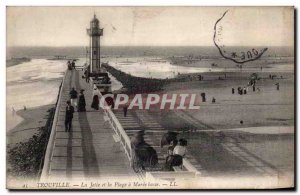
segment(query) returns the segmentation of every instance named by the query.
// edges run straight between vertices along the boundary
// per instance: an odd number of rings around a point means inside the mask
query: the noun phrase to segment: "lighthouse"
[[[90,54],[89,60],[90,68],[89,72],[93,74],[96,74],[101,72],[100,67],[101,69],[100,58],[100,36],[103,36],[103,28],[101,29],[100,27],[99,20],[97,19],[95,14],[94,13],[94,17],[90,22],[90,29],[87,29],[87,34],[88,34],[90,38],[89,49],[89,56]]]

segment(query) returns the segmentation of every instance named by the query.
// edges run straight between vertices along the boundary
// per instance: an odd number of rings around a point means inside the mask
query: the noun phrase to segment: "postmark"
[[[214,33],[213,40],[215,45],[218,49],[219,52],[221,56],[236,63],[240,64],[244,64],[244,63],[257,60],[263,56],[263,54],[269,49],[266,47],[262,48],[258,48],[252,47],[242,50],[240,49],[232,50],[228,50],[228,48],[225,44],[224,41],[225,37],[223,35],[224,28],[222,24],[222,22],[225,17],[230,10],[226,10],[223,14],[216,22],[214,26]]]

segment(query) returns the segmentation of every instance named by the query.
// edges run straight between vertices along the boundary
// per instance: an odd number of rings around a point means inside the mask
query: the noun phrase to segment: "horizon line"
[[[102,45],[104,46],[99,46],[102,47],[215,47],[215,45]],[[25,46],[18,45],[14,46],[6,46],[6,48],[13,47],[50,47],[54,48],[65,47],[90,47],[88,46],[77,45],[71,46],[42,46],[44,45],[32,46],[27,45]],[[249,45],[230,45],[226,47],[267,47],[267,46]],[[268,46],[269,47],[295,47],[295,45],[274,45],[272,46]]]

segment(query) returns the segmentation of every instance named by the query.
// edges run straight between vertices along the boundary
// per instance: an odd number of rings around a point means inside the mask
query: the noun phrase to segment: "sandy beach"
[[[55,107],[54,103],[49,105],[32,108],[25,110],[18,110],[16,114],[23,118],[23,121],[14,128],[7,132],[7,144],[9,145],[13,144],[12,145],[17,143],[26,141],[30,138],[36,133],[38,128],[41,127],[45,126],[47,119],[48,113],[47,111],[51,108]]]
[[[195,79],[191,81],[176,83],[176,82],[166,86],[163,93],[175,94],[186,93],[190,94],[193,93],[200,95],[202,93],[206,93],[206,102],[199,101],[200,109],[198,110],[186,110],[185,112],[213,129],[222,129],[246,127],[269,126],[289,126],[294,124],[294,73],[257,73],[261,78],[257,83],[255,93],[251,86],[247,87],[248,82],[251,74],[242,72],[238,73],[227,72],[225,73],[207,73],[201,74],[204,78],[203,82]],[[237,92],[237,87],[246,87],[248,90],[246,95],[239,95]],[[278,76],[275,80],[269,79],[269,74],[278,75]],[[276,83],[280,83],[280,89],[276,90]],[[216,103],[212,103],[213,96],[216,100]],[[233,95],[232,93],[232,88],[236,89]],[[243,124],[239,124],[242,119]],[[218,80],[220,76],[222,80]]]
[[[182,131],[181,136],[187,138],[188,142],[188,150],[201,165],[203,175],[208,176],[219,177],[230,176],[228,177],[250,175],[255,176],[267,174],[278,174],[279,177],[287,177],[290,182],[293,178],[294,162],[294,90],[294,73],[287,71],[280,71],[276,72],[260,70],[260,65],[253,66],[253,71],[213,72],[181,74],[180,77],[186,78],[182,81],[171,82],[165,85],[163,90],[156,93],[177,94],[198,94],[199,100],[196,104],[200,106],[200,110],[162,110],[156,107],[146,112],[165,129],[171,131]],[[247,86],[253,72],[257,72],[259,79],[256,84],[256,89],[254,92],[252,86]],[[238,87],[247,88],[247,94],[240,95],[237,91]],[[127,111],[138,118],[143,111],[133,110]],[[206,93],[206,102],[202,102],[200,94]],[[276,87],[276,82],[281,85],[278,91]],[[200,73],[203,78],[201,81],[197,78]],[[269,75],[275,75],[277,76],[270,80]],[[213,96],[217,101],[212,103]],[[232,95],[232,88],[236,89]],[[139,128],[144,127],[142,122]]]

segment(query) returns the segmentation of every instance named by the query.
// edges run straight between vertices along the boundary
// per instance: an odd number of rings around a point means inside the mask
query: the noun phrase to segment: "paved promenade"
[[[93,179],[105,179],[137,177],[130,166],[127,158],[119,143],[113,137],[114,133],[109,124],[104,118],[104,114],[102,110],[96,111],[91,109],[92,95],[92,87],[81,78],[83,72],[76,70],[71,71],[67,71],[64,83],[62,89],[61,105],[56,109],[59,109],[58,119],[55,130],[54,145],[52,149],[51,162],[50,160],[49,178],[61,178],[86,180]],[[73,129],[70,133],[65,132],[64,123],[66,102],[69,98],[69,91],[73,86],[78,91],[83,88],[85,96],[87,112],[75,112],[73,120]]]

